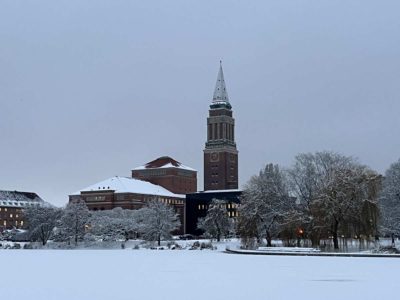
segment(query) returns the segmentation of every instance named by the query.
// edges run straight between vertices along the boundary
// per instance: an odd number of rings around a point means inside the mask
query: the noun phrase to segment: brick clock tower
[[[235,127],[235,121],[232,115],[232,107],[229,101],[223,74],[222,64],[221,61],[212,102],[210,106],[209,115],[207,119],[207,140],[204,151],[204,190],[219,190],[238,189],[238,152],[236,147],[234,131]]]

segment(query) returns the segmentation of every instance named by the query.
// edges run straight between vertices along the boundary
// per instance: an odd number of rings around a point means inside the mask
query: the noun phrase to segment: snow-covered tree
[[[156,199],[150,201],[147,206],[137,211],[138,220],[139,224],[139,230],[145,240],[152,241],[157,241],[158,245],[160,245],[162,240],[166,240],[171,238],[171,232],[180,228],[180,224],[179,216],[172,207]]]
[[[59,229],[58,238],[65,241],[69,241],[72,239],[77,246],[78,241],[82,240],[87,230],[89,221],[90,213],[84,201],[77,201],[75,202],[70,202],[63,211],[63,213],[59,225]]]
[[[246,239],[255,237],[259,241],[265,236],[268,246],[272,246],[272,236],[276,237],[280,230],[280,226],[284,223],[294,207],[295,202],[293,198],[289,197],[286,179],[284,174],[277,165],[268,164],[257,176],[253,176],[246,185],[243,191],[239,213],[238,231],[241,237]]]
[[[137,211],[133,210],[123,209],[118,207],[111,210],[108,210],[92,212],[89,223],[90,223],[90,231],[92,235],[100,236],[104,240],[117,240],[121,239],[128,240],[130,236],[134,235],[138,232],[139,226],[137,219]]]
[[[54,229],[58,221],[61,216],[61,210],[57,208],[49,206],[28,206],[23,212],[28,224],[29,236],[32,241],[41,241],[42,245],[46,245],[47,241],[51,238]]]
[[[219,242],[222,236],[228,236],[233,230],[233,224],[231,220],[228,215],[227,206],[226,202],[221,200],[213,199],[209,206],[207,211],[207,215],[203,218],[199,219],[197,227],[205,232],[206,235],[216,239]]]
[[[391,165],[385,174],[385,177],[383,181],[383,186],[379,201],[382,215],[381,221],[382,231],[386,234],[391,234],[393,247],[395,242],[394,237],[396,235],[400,235],[400,160]]]

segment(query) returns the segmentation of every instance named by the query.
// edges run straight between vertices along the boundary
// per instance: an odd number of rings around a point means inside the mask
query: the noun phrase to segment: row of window
[[[105,200],[105,196],[89,196],[91,197],[87,197],[86,200],[89,201],[103,201]]]
[[[159,176],[166,175],[166,170],[164,169],[157,169],[153,170],[141,170],[139,174],[141,176]]]
[[[159,201],[163,202],[161,203],[172,204],[182,204],[184,203],[183,200],[169,199],[163,198],[159,198]]]
[[[24,221],[17,222],[19,221],[17,220],[14,221],[10,220],[7,222],[7,220],[3,220],[3,226],[6,227],[7,227],[8,223],[10,226],[11,224],[16,227],[21,226],[19,227],[23,227],[24,223]]]
[[[105,190],[106,188],[105,186],[101,187],[99,185],[98,189],[101,190],[101,189]],[[108,191],[110,188],[108,185],[107,188]]]
[[[212,124],[208,124],[208,140],[211,140],[226,139],[234,141],[234,126],[233,124],[225,123],[210,123]]]
[[[159,200],[160,201],[167,204],[182,204],[184,203],[183,200],[169,199],[160,197]],[[91,201],[103,201],[106,199],[105,196],[90,196],[92,197],[87,197],[86,200]],[[126,199],[127,198],[123,195],[117,195],[117,200],[121,201]]]
[[[238,217],[239,216],[239,212],[237,211],[230,211],[229,213],[228,211],[228,216],[231,217]]]
[[[15,217],[15,218],[19,218],[19,214],[15,214],[15,215],[12,213],[10,213],[9,215],[9,219],[10,217],[11,219]],[[2,214],[1,217],[4,218],[8,216],[6,214]]]
[[[0,207],[0,212],[4,211],[5,212],[9,211],[8,210],[8,208],[6,207],[2,208],[4,207]],[[16,212],[21,212],[21,209],[15,209]],[[12,208],[11,209],[12,211]]]
[[[193,171],[183,170],[178,170],[178,174],[179,176],[192,177],[193,173]]]
[[[239,204],[235,203],[228,203],[227,205],[226,203],[226,208],[229,209],[235,209],[239,207]],[[197,210],[205,210],[209,208],[209,205],[201,204],[199,204],[197,208],[199,209]]]

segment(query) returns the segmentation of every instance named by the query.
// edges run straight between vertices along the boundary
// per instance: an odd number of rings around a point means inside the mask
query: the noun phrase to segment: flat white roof
[[[111,178],[104,180],[92,185],[85,188],[71,195],[79,195],[83,192],[105,191],[110,190],[114,191],[116,193],[132,193],[150,195],[170,197],[181,198],[185,198],[185,195],[173,193],[166,189],[160,186],[144,181],[132,178],[116,176]]]
[[[199,193],[217,193],[232,192],[242,192],[242,190],[240,189],[228,189],[224,190],[209,190],[196,192]]]

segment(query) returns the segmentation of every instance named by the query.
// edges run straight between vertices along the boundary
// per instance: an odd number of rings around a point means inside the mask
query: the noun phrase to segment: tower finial
[[[229,103],[229,99],[225,84],[223,71],[222,66],[222,59],[220,59],[220,66],[218,74],[213,97],[212,103],[221,102]]]

